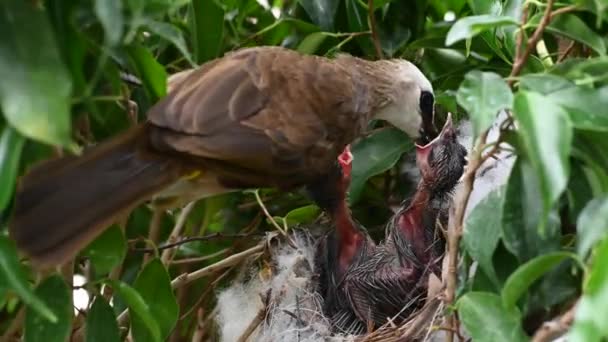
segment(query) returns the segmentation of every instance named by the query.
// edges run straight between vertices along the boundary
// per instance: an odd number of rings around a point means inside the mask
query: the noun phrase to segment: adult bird
[[[450,117],[437,138],[424,146],[416,145],[417,164],[422,176],[415,193],[390,220],[386,228],[385,240],[376,246],[363,229],[353,220],[348,209],[334,209],[332,217],[336,228],[320,246],[320,291],[326,302],[325,311],[337,331],[360,333],[371,327],[378,327],[391,320],[396,323],[402,322],[423,303],[430,272],[439,273],[444,244],[443,237],[435,230],[437,219],[446,224],[445,206],[451,192],[456,185],[464,170],[466,150],[458,141]],[[340,203],[333,208],[345,207],[346,203],[340,197]],[[338,189],[346,189],[343,181],[338,183]]]
[[[345,146],[363,133],[372,119],[385,120],[416,139],[422,133],[433,135],[433,94],[430,82],[412,63],[401,59],[369,61],[343,54],[334,59],[304,55],[279,47],[258,47],[243,49],[206,63],[173,79],[169,93],[148,111],[146,121],[107,141],[87,150],[79,157],[70,156],[42,164],[21,179],[18,186],[13,214],[9,223],[10,233],[20,249],[35,263],[42,267],[63,263],[71,258],[119,217],[146,200],[153,198],[159,203],[175,206],[196,199],[245,188],[272,187],[287,190],[324,178]]]

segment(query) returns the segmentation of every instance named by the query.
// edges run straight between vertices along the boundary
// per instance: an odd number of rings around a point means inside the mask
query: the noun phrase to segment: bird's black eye
[[[434,99],[434,97],[432,93],[428,91],[423,91],[421,92],[420,101],[420,109],[422,114],[423,112],[423,115],[428,115],[433,113]]]

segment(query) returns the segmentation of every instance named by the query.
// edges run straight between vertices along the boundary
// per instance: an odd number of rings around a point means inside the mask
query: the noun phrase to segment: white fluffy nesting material
[[[496,154],[496,159],[489,158],[478,170],[474,185],[465,214],[466,217],[475,206],[491,192],[499,188],[507,183],[512,168],[515,161],[515,156],[509,152],[503,152]],[[470,121],[462,121],[458,128],[458,141],[463,144],[469,152],[473,145],[472,126]],[[506,117],[506,113],[501,111],[491,127],[487,139],[487,143],[491,143],[496,142],[499,134],[499,125]]]
[[[234,283],[219,294],[217,322],[221,331],[221,342],[233,342],[238,340],[265,305],[263,299],[270,293],[267,312],[264,320],[250,336],[248,341],[283,342],[349,341],[355,339],[343,337],[332,337],[329,323],[322,312],[322,299],[315,291],[314,239],[305,233],[297,233],[290,235],[295,243],[295,248],[284,243],[273,251],[272,260],[274,264],[272,275],[263,277],[259,269],[246,283]]]

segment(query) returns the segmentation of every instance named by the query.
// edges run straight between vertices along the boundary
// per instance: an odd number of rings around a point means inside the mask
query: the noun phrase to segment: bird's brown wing
[[[149,110],[148,119],[153,125],[163,128],[154,140],[154,144],[190,156],[225,162],[231,167],[271,175],[297,175],[302,172],[322,173],[334,160],[343,147],[359,133],[363,125],[360,121],[367,121],[365,102],[367,88],[363,83],[353,82],[353,75],[345,72],[342,66],[326,59],[300,55],[287,49],[266,47],[241,50],[204,65],[188,74],[173,86],[170,94]]]

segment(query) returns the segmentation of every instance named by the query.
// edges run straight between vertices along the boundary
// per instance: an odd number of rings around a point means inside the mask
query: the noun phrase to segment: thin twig
[[[545,29],[550,22],[552,17],[552,11],[554,0],[548,0],[544,14],[539,24],[533,34],[528,40],[524,50],[521,54],[516,54],[516,57],[509,79],[519,75],[532,51],[540,39]],[[524,32],[523,25],[525,25],[525,21],[522,21],[522,27],[519,32],[517,42],[522,44],[523,40],[523,36]],[[526,7],[524,10],[524,19],[526,16]],[[510,85],[514,82],[513,80],[509,81]],[[515,50],[517,50],[520,45],[519,43]]]
[[[203,236],[192,237],[184,238],[178,241],[160,246],[156,248],[134,248],[133,251],[147,253],[154,253],[154,252],[176,247],[188,243],[198,241],[210,241],[215,240],[234,239],[238,239],[251,237],[256,236],[263,236],[264,233],[253,232],[251,233],[227,234],[217,233],[210,234]]]
[[[186,220],[188,216],[195,206],[195,202],[191,202],[185,206],[181,211],[176,223],[167,241],[168,244],[174,243],[182,233]],[[166,265],[173,257],[174,253],[174,249],[165,249],[162,253],[161,258],[161,262]]]
[[[532,342],[547,342],[552,341],[563,335],[568,331],[574,320],[575,313],[576,309],[576,302],[573,306],[560,316],[553,319],[553,320],[543,323],[541,327],[536,331],[532,339]]]
[[[199,262],[206,261],[213,258],[224,255],[232,250],[230,249],[232,248],[226,248],[214,253],[200,257],[187,258],[175,260],[171,260],[170,264],[174,265],[181,264],[198,263]]]
[[[260,195],[259,194],[259,190],[256,189],[254,192],[254,195],[258,204],[263,211],[265,215],[276,229],[282,233],[282,235],[283,235],[287,236],[286,227],[281,228],[274,218],[269,212],[261,199]]]
[[[374,13],[374,0],[368,0],[368,13],[369,23],[371,34],[372,40],[375,48],[376,54],[378,59],[383,59],[383,54],[379,37],[375,18]]]

